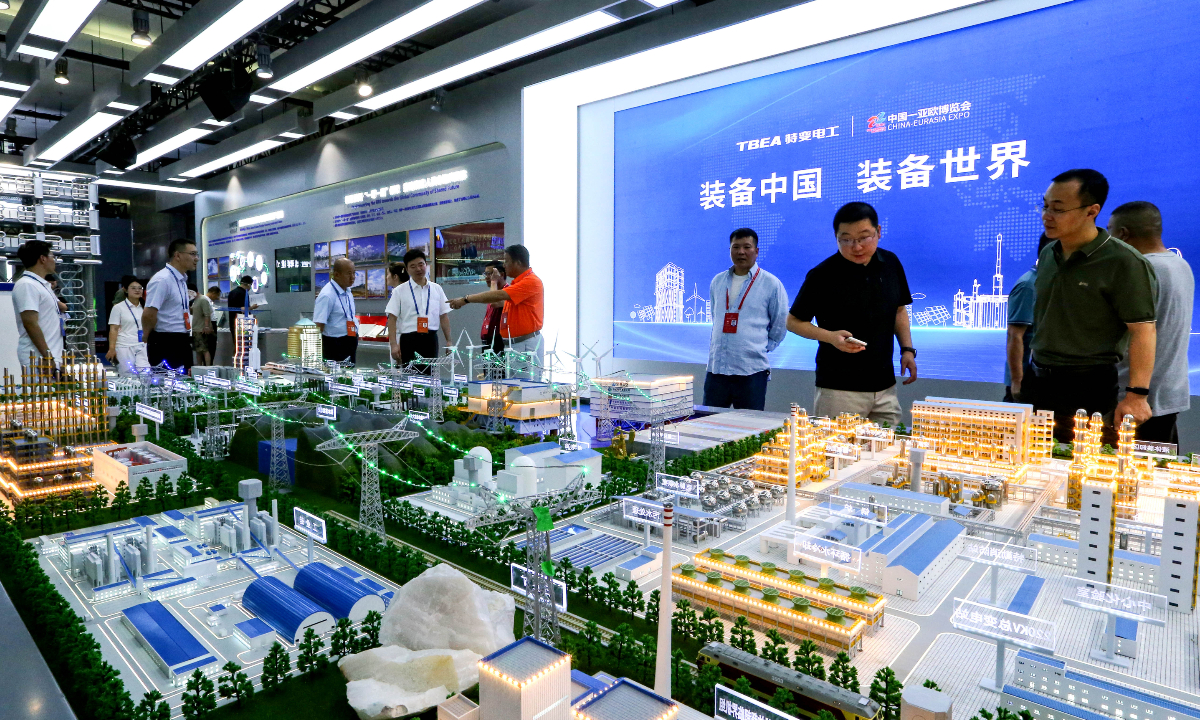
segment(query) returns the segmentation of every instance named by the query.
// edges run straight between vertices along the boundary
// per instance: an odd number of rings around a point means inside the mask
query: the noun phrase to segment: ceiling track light
[[[439,87],[433,91],[433,98],[430,106],[430,110],[436,112],[440,112],[442,109],[445,101],[446,93],[445,89]]]
[[[257,77],[264,80],[273,78],[274,74],[272,68],[272,59],[271,55],[272,51],[271,47],[265,43],[261,42],[257,44],[256,51],[257,68],[256,73]]]
[[[57,84],[66,85],[70,83],[70,80],[68,74],[68,62],[66,58],[59,58],[55,64],[55,73],[54,80]]]
[[[369,82],[369,77],[367,71],[362,68],[356,68],[355,73],[355,82],[357,86],[357,92],[360,97],[369,97],[373,92],[373,87]]]
[[[132,44],[142,47],[146,47],[152,45],[152,40],[150,36],[150,17],[147,11],[135,8],[132,12],[132,18],[133,32],[131,35]]]

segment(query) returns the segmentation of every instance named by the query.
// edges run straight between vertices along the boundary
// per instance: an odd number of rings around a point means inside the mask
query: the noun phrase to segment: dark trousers
[[[1023,383],[1020,397],[1022,401],[1032,403],[1036,409],[1053,411],[1055,424],[1054,435],[1059,443],[1070,444],[1074,438],[1074,420],[1076,412],[1082,408],[1090,417],[1093,413],[1100,413],[1104,420],[1102,443],[1117,446],[1117,435],[1113,423],[1113,415],[1118,399],[1118,377],[1115,365],[1086,366],[1044,366],[1034,363],[1035,381],[1033,387],[1027,389]]]
[[[1140,440],[1155,442],[1170,443],[1178,445],[1177,412],[1159,416],[1155,416],[1138,426],[1135,431],[1135,437]]]
[[[433,360],[438,357],[439,345],[437,333],[432,331],[424,333],[414,332],[400,334],[399,341],[401,356],[401,362],[405,365],[417,359],[417,355],[426,360]],[[421,372],[428,374],[428,366]]]
[[[765,397],[770,371],[765,370],[751,375],[726,375],[707,373],[704,385],[704,405],[714,407],[725,408],[763,410],[765,406]]]
[[[333,337],[322,335],[322,356],[324,360],[332,360],[342,362],[348,361],[356,365],[356,356],[359,338],[353,336]]]
[[[185,332],[181,333],[174,333],[154,331],[150,333],[147,342],[147,356],[151,366],[156,367],[163,362],[174,369],[190,369],[193,365],[193,343],[191,335]]]

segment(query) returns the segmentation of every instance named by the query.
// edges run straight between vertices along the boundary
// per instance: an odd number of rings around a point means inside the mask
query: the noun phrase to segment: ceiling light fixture
[[[212,125],[218,127],[224,127],[232,124],[228,121],[218,120],[210,118],[203,121],[204,124]]]
[[[133,189],[152,190],[164,192],[195,195],[203,191],[198,189],[175,186],[170,186],[100,177],[94,181],[97,185],[119,187]]]
[[[48,50],[27,44],[21,44],[17,50],[17,54],[24,54],[49,60],[54,60],[57,56],[57,52],[52,50]]]
[[[18,83],[4,80],[0,80],[0,89],[15,90],[13,91],[24,92],[29,90],[31,86],[23,83]]]
[[[104,132],[121,120],[123,116],[104,112],[100,112],[91,116],[44,151],[38,154],[38,159],[45,160],[59,161],[63,159],[87,142]]]
[[[156,83],[165,85],[172,86],[178,82],[178,79],[158,73],[149,73],[145,76],[145,80]]]
[[[261,79],[271,79],[274,75],[272,67],[271,47],[265,43],[261,42],[257,44],[256,53],[257,66],[256,73],[257,77]]]
[[[189,128],[138,153],[135,161],[131,168],[136,168],[209,134],[214,131],[209,129],[201,128]]]
[[[318,81],[399,43],[487,0],[432,0],[409,12],[348,43],[273,83],[270,87],[291,93]]]
[[[131,35],[131,42],[135,45],[142,47],[146,47],[152,45],[152,40],[150,36],[150,17],[147,11],[135,8],[132,12],[132,18],[133,32]]]
[[[430,110],[436,112],[441,112],[445,99],[446,94],[444,88],[437,88],[434,92],[434,96],[430,106]]]
[[[245,36],[267,20],[295,1],[293,0],[243,0],[198,34],[165,60],[163,64],[191,72],[221,51]]]
[[[602,11],[596,11],[521,39],[458,64],[382,93],[356,104],[369,110],[376,110],[487,70],[570,41],[618,23],[619,19]]]
[[[29,34],[61,42],[69,42],[89,18],[102,0],[47,0],[30,29]]]
[[[369,97],[373,92],[373,88],[368,79],[368,72],[363,68],[357,68],[355,72],[355,81],[357,85],[357,92],[360,97]]]
[[[330,117],[332,117],[341,120],[352,120],[357,118],[358,116],[351,113],[340,111],[330,113]]]
[[[180,173],[183,177],[193,178],[201,176],[210,172],[227,166],[244,159],[279,146],[284,143],[276,140],[264,140],[250,146],[221,157],[192,169]]]
[[[14,97],[7,95],[0,95],[0,117],[6,117],[17,105],[21,99],[20,97]],[[12,131],[7,134],[16,135],[16,131],[15,118],[6,118],[6,131],[7,129],[7,124],[11,119],[12,123]]]
[[[68,74],[68,62],[66,58],[59,58],[55,64],[55,71],[54,80],[57,84],[66,85],[70,83],[70,80]]]
[[[7,0],[0,0],[0,10],[6,10],[10,9],[10,2]]]

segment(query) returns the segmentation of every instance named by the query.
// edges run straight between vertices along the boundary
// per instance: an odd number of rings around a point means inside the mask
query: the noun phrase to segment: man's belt
[[[524,342],[540,335],[540,331],[534,331],[534,332],[521,336],[514,338],[504,338],[505,341],[511,344],[517,343]]]
[[[1031,366],[1035,376],[1039,378],[1069,378],[1097,374],[1109,373],[1116,369],[1114,365],[1105,364],[1101,365],[1071,366],[1049,366],[1041,365],[1036,362],[1031,362]]]

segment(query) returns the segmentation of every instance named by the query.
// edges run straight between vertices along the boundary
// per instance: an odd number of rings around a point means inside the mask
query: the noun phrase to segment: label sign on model
[[[224,389],[231,389],[232,385],[230,380],[218,377],[214,375],[204,375],[199,378],[203,384]]]
[[[827,457],[831,457],[854,460],[858,460],[859,456],[859,447],[852,443],[847,443],[828,441],[824,443],[824,452]]]
[[[259,396],[263,393],[263,388],[255,384],[243,381],[235,381],[232,386],[238,390],[252,395]]]
[[[412,390],[415,396],[422,397],[426,397],[426,392],[425,387],[421,386],[413,386]]]
[[[660,490],[681,496],[698,499],[700,494],[700,482],[697,478],[676,476],[664,473],[656,473],[656,487]]]
[[[296,506],[294,509],[294,526],[296,530],[301,532],[310,537],[314,540],[323,544],[327,542],[327,532],[325,520]]]
[[[715,687],[715,708],[714,719],[719,720],[798,720],[795,716],[785,713],[718,683]]]
[[[347,385],[339,383],[336,383],[330,386],[330,392],[334,395],[352,395],[356,396],[360,395],[360,388],[355,386]]]
[[[466,384],[468,380],[467,375],[461,374],[453,374],[452,379],[453,383]]]
[[[531,595],[528,588],[529,579],[532,574],[527,568],[513,562],[510,567],[510,586],[512,590],[526,596]],[[560,612],[567,612],[567,591],[565,583],[561,580],[550,578],[554,591],[554,602]]]
[[[857,573],[861,567],[863,553],[859,548],[829,540],[797,532],[795,542],[796,554],[810,560],[815,563],[836,565],[843,569]]]
[[[1094,580],[1068,576],[1066,588],[1063,593],[1062,601],[1066,604],[1091,610],[1101,611],[1140,622],[1161,626],[1165,626],[1166,596],[1118,586]]]
[[[886,526],[889,520],[889,514],[887,506],[866,501],[842,496],[831,496],[828,502],[829,515],[862,521],[880,527]]]
[[[680,439],[680,433],[678,429],[671,430],[673,429],[666,428],[664,431],[664,444],[675,446],[679,445]]]
[[[161,424],[164,420],[164,412],[160,409],[139,402],[135,404],[136,414],[145,419]]]
[[[318,405],[316,408],[316,414],[318,418],[334,421],[337,421],[337,406],[333,405]]]
[[[1031,546],[1020,546],[968,536],[963,538],[963,548],[958,557],[974,562],[1002,567],[1016,571],[1032,574],[1036,571],[1037,549]]]
[[[1178,445],[1173,443],[1168,443],[1139,440],[1134,440],[1132,451],[1134,455],[1142,455],[1158,457],[1168,457],[1173,459],[1178,456]]]
[[[459,392],[456,388],[444,387],[443,392],[446,398],[453,402],[457,402],[459,396]]]
[[[409,411],[408,418],[416,422],[422,422],[427,420],[430,418],[430,414],[428,412],[418,411]]]
[[[663,509],[661,505],[647,501],[630,498],[624,498],[622,502],[622,510],[624,518],[633,522],[642,523],[657,527],[663,527]]]
[[[1056,625],[1052,622],[967,600],[956,598],[954,611],[951,617],[951,626],[968,633],[1011,643],[1017,646],[1053,655],[1056,647]]]

